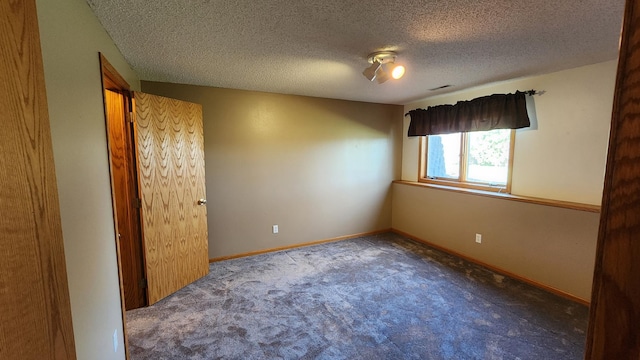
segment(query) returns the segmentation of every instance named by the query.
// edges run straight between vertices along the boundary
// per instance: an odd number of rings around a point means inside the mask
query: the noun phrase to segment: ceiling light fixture
[[[376,74],[381,65],[378,61],[373,61],[372,65],[364,70],[363,74],[368,80],[372,81],[376,78]]]
[[[404,66],[394,63],[397,57],[397,53],[390,51],[380,51],[369,54],[368,61],[372,65],[368,67],[363,71],[363,75],[370,81],[376,80],[380,84],[386,82],[391,77],[394,79],[399,79],[404,75],[405,71]]]

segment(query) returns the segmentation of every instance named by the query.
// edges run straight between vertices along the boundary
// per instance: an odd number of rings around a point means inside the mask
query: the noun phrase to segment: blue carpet
[[[582,359],[588,315],[588,308],[394,234],[378,235],[214,263],[210,264],[210,274],[152,306],[127,312],[127,328],[132,360],[185,359],[537,359]]]

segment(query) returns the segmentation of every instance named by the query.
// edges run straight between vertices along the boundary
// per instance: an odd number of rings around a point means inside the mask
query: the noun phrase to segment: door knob
[[[206,199],[199,199],[197,202],[198,205],[202,206],[206,205],[207,201]]]

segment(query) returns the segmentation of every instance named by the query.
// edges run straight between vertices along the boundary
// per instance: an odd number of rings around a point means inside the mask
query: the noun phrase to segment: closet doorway
[[[124,317],[125,311],[152,304],[171,294],[208,273],[208,241],[206,211],[202,109],[200,105],[168,98],[132,91],[127,83],[100,53],[108,141],[117,252]]]

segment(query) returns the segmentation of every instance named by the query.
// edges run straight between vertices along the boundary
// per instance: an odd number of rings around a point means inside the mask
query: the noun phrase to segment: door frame
[[[131,99],[132,95],[130,87],[126,81],[109,62],[103,54],[98,52],[101,71],[101,80],[103,92],[104,111],[105,119],[107,141],[108,145],[110,141],[107,110],[106,95],[105,91],[109,89],[114,89],[121,93],[125,98],[124,105],[125,113],[125,117],[129,117],[131,109]],[[113,176],[110,175],[112,194],[112,203],[115,234],[114,240],[116,247],[116,252],[118,272],[121,310],[123,328],[122,328],[124,340],[124,349],[126,360],[130,359],[129,347],[126,326],[125,287],[124,289],[122,266],[120,242],[118,238],[119,229],[118,224],[117,209],[114,191]],[[112,173],[111,166],[111,160],[109,159],[110,174]],[[139,215],[137,219],[131,219],[139,222]],[[111,157],[110,151],[108,156]],[[135,188],[137,197],[137,187],[136,190]]]

